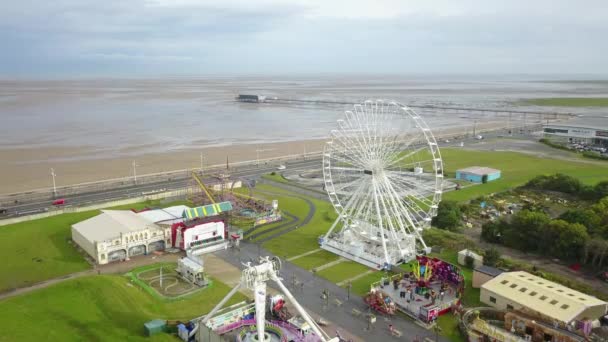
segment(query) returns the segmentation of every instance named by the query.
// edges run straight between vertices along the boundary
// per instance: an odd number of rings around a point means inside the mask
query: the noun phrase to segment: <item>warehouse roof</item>
[[[482,175],[496,173],[501,171],[499,170],[487,167],[471,166],[473,167],[469,167],[457,170],[457,172],[464,172],[478,175]]]
[[[154,223],[166,221],[170,221],[178,219],[182,220],[182,214],[184,210],[191,209],[187,206],[183,205],[179,205],[161,209],[155,209],[141,212],[137,213],[137,215],[149,221]]]
[[[156,225],[148,221],[132,211],[126,210],[102,210],[101,214],[73,225],[73,228],[90,241],[104,241],[119,237],[121,233],[126,233],[143,230],[147,228],[156,229],[161,229]]]
[[[536,276],[522,271],[516,272],[507,272],[503,273],[483,284],[481,288],[496,294],[522,306],[527,307],[544,315],[560,321],[568,323],[574,319],[586,309],[591,307],[602,306],[606,307],[607,303],[599,299]]]

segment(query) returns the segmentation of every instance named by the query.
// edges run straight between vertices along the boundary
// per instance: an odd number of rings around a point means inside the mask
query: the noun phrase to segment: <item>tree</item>
[[[589,234],[592,235],[602,235],[602,232],[600,230],[600,223],[601,219],[599,215],[594,210],[590,209],[570,209],[559,216],[559,219],[563,220],[570,223],[577,223],[581,224],[586,227]]]
[[[484,257],[483,261],[484,265],[495,267],[498,263],[500,259],[500,253],[496,248],[492,247],[493,248],[486,249],[484,253]]]
[[[502,236],[509,225],[506,221],[502,220],[497,221],[491,221],[487,222],[482,225],[482,230],[481,235],[482,239],[488,242],[497,243],[502,243]]]
[[[505,245],[525,251],[535,251],[540,249],[539,243],[541,239],[542,227],[550,221],[549,217],[543,212],[538,212],[525,210],[521,210],[517,214],[513,215],[511,222],[505,230],[503,234],[503,240]]]
[[[432,224],[437,227],[441,229],[453,231],[457,230],[460,227],[462,214],[458,203],[454,201],[441,201],[438,207],[437,216],[433,218]]]
[[[597,183],[593,188],[593,190],[595,198],[602,199],[600,198],[608,197],[608,181],[604,181]]]
[[[551,220],[543,229],[543,245],[540,250],[547,251],[551,256],[563,258],[570,260],[583,260],[585,247],[589,238],[586,228],[582,225],[577,223],[569,223],[563,220]]]

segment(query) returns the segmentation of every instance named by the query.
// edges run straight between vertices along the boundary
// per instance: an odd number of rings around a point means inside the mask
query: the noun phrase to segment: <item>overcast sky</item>
[[[501,0],[377,0],[369,1],[347,0],[79,0],[0,0],[0,77],[52,77],[259,74],[352,73],[518,74],[522,73],[541,74],[608,74],[608,0]]]

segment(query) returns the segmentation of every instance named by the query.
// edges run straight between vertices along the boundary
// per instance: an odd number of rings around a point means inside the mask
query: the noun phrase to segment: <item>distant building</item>
[[[475,268],[473,272],[472,283],[472,288],[480,288],[483,284],[499,275],[505,271],[496,268],[484,265]]]
[[[565,122],[548,124],[544,126],[543,131],[544,137],[554,142],[561,143],[583,143],[589,145],[595,145],[608,147],[608,118],[581,118],[570,120]]]
[[[608,303],[597,298],[574,290],[523,271],[516,272],[505,272],[488,281],[481,286],[480,298],[481,302],[497,309],[504,310],[522,310],[540,318],[544,321],[553,322],[557,325],[568,326],[579,322],[596,320],[605,315],[608,308]]]
[[[243,94],[239,94],[237,97],[237,101],[244,102],[249,102],[258,103],[263,102],[266,100],[266,96],[258,95]]]
[[[72,225],[72,239],[77,244],[99,264],[105,264],[115,261],[126,260],[133,256],[147,254],[159,250],[164,250],[166,245],[171,243],[171,227],[162,228],[129,210],[102,210],[101,214],[91,218]]]
[[[462,180],[466,180],[472,182],[481,183],[484,181],[484,177],[486,177],[486,181],[489,182],[501,178],[501,171],[496,169],[485,167],[473,166],[467,168],[461,169],[456,171],[456,179]]]

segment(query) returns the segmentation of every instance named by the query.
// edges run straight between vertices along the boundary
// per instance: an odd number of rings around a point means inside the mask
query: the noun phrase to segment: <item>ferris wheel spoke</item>
[[[413,189],[419,189],[424,190],[430,194],[431,194],[437,190],[433,187],[425,184],[417,177],[416,177],[411,173],[407,174],[403,172],[393,171],[384,172],[389,178],[392,181],[398,182],[403,186],[405,186],[408,190]]]
[[[343,158],[352,160],[355,165],[361,166],[366,164],[366,160],[370,158],[366,155],[361,153],[361,149],[357,150],[356,143],[346,137],[342,137],[338,136],[333,141],[334,145],[338,145],[333,147],[334,149],[333,154],[337,155],[341,155]],[[336,156],[333,157],[336,158]]]
[[[387,167],[390,167],[398,164],[403,160],[407,158],[409,158],[415,155],[424,150],[425,150],[426,146],[422,146],[412,151],[401,156],[400,155],[396,153],[392,159],[387,163]]]

